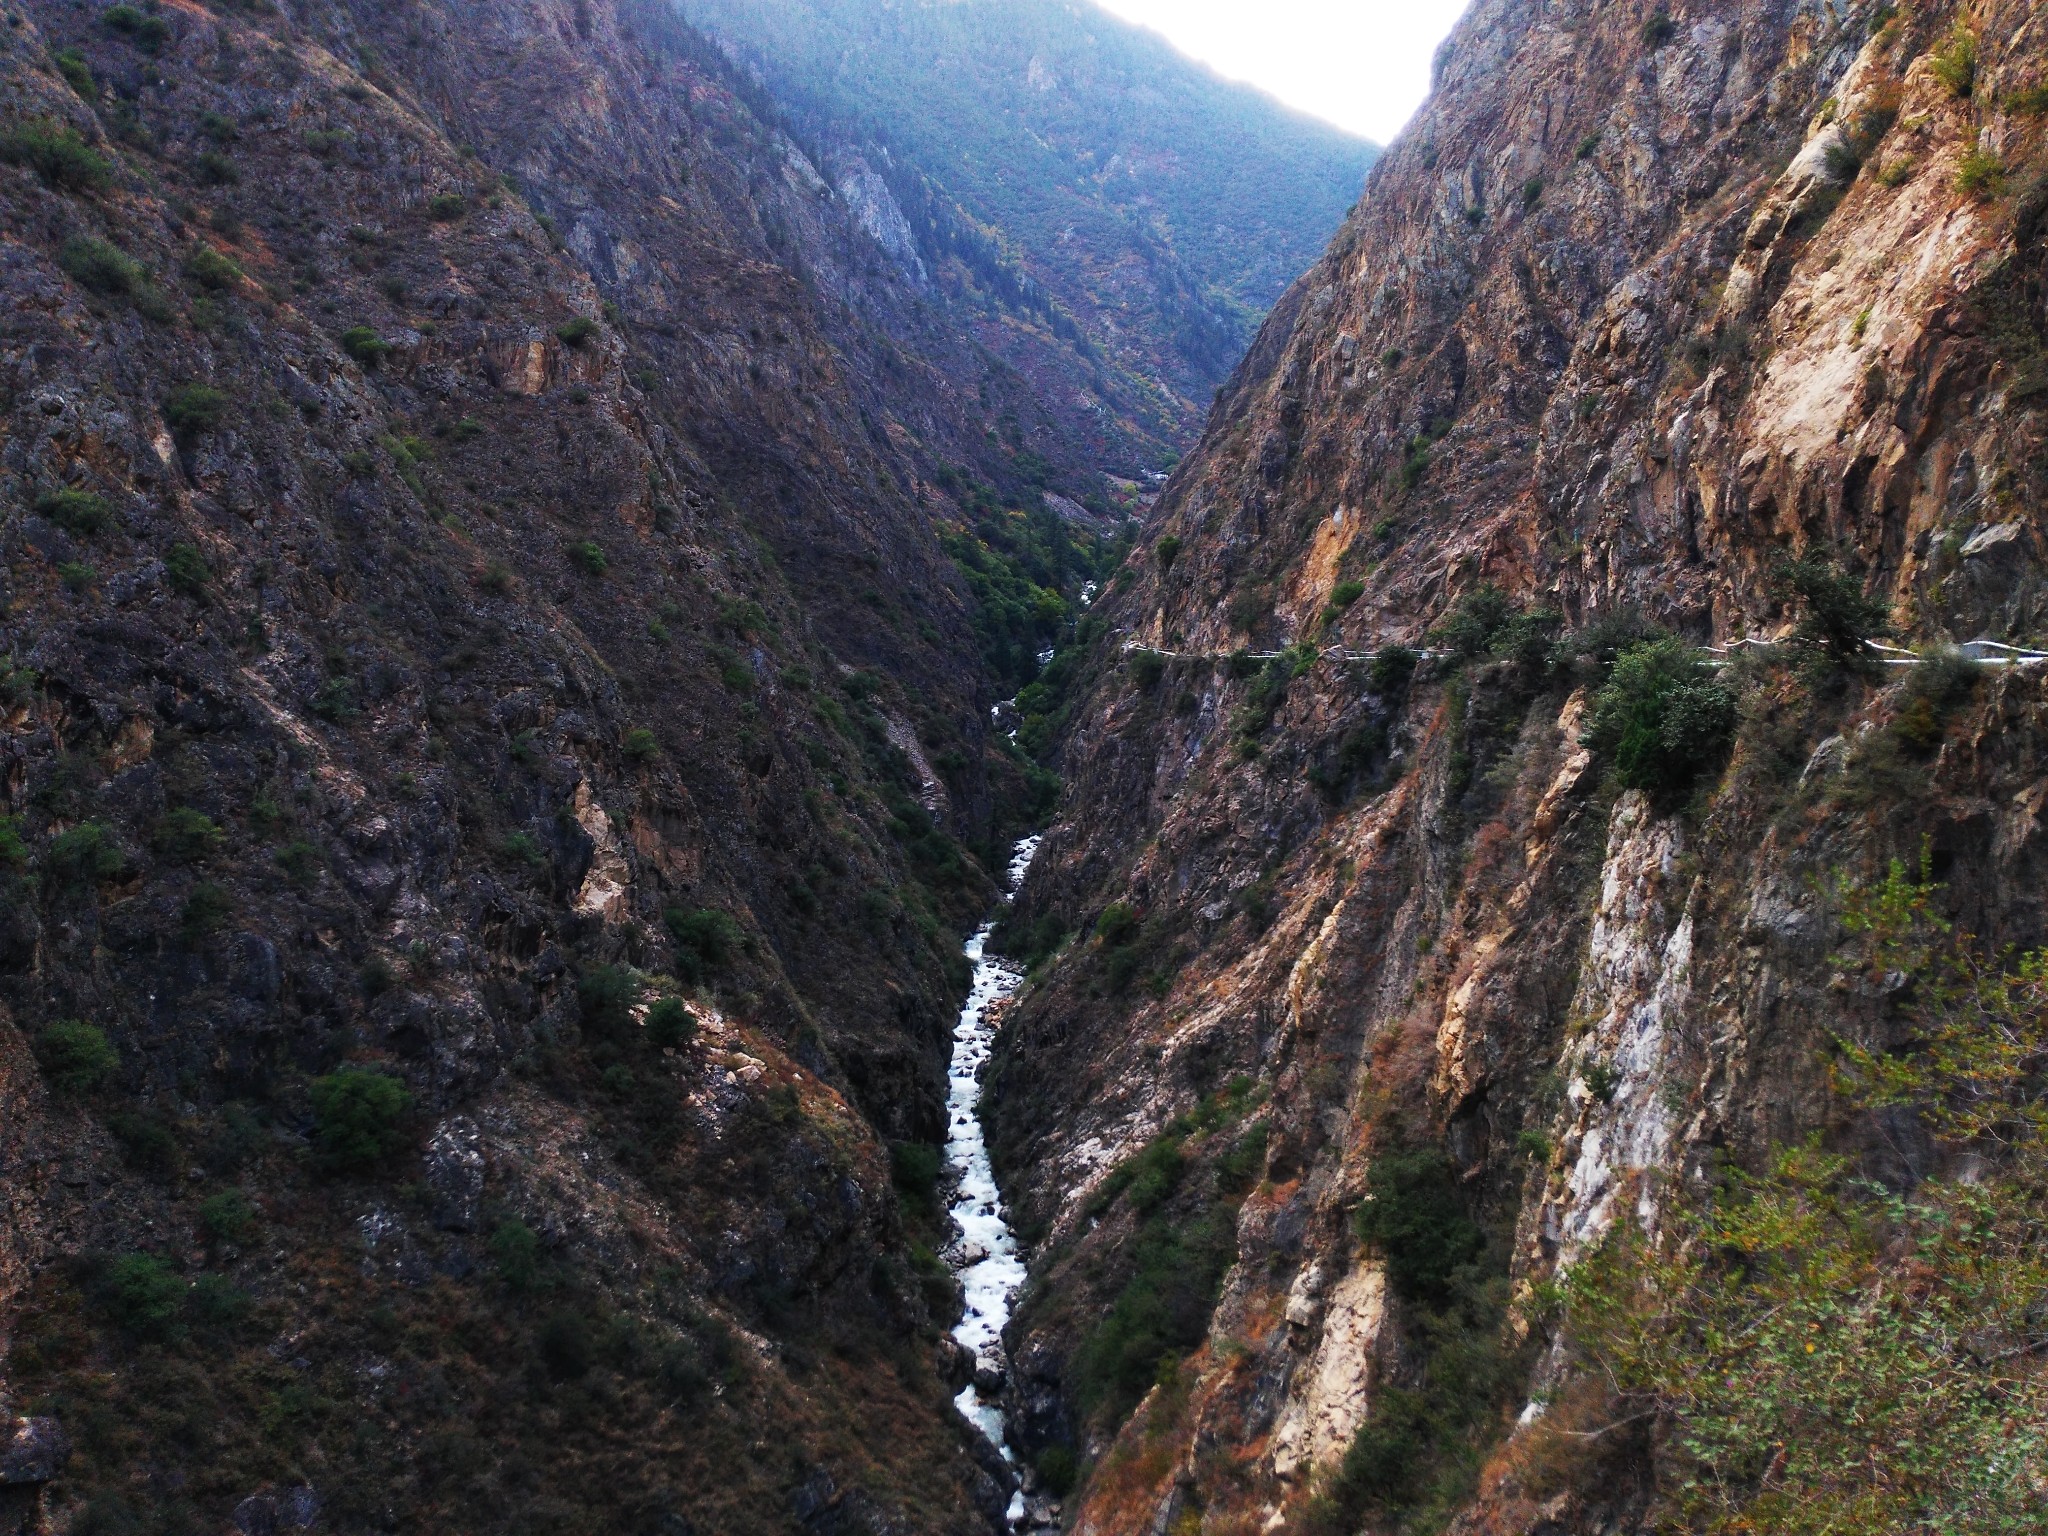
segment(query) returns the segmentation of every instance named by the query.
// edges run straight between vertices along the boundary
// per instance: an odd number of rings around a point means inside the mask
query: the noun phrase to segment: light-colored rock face
[[[1330,1469],[1342,1456],[1369,1410],[1375,1374],[1373,1357],[1386,1316],[1387,1291],[1384,1273],[1376,1264],[1362,1262],[1333,1286],[1323,1308],[1320,1338],[1305,1371],[1305,1384],[1293,1387],[1272,1434],[1270,1457],[1275,1476],[1293,1482]],[[1289,1326],[1296,1325],[1290,1297]]]
[[[1959,99],[1928,66],[1961,12],[1937,5],[1880,32],[1869,14],[1736,3],[1652,28],[1656,5],[1481,0],[1442,55],[1438,94],[1386,158],[1349,225],[1278,309],[1160,504],[1154,536],[1180,540],[1173,562],[1148,557],[1099,610],[1123,634],[1171,653],[1154,688],[1105,663],[1064,749],[1070,788],[1023,899],[1024,915],[1084,936],[1106,904],[1130,901],[1158,937],[1152,993],[1107,988],[1101,947],[1077,939],[1020,1002],[993,1093],[997,1146],[1048,1235],[1018,1341],[1051,1383],[1128,1275],[1127,1222],[1094,1220],[1073,1176],[1075,1148],[1090,1148],[1095,1191],[1113,1164],[1237,1072],[1266,1089],[1267,1179],[1248,1196],[1178,1428],[1150,1408],[1123,1433],[1080,1416],[1069,1438],[1105,1454],[1080,1516],[1102,1529],[1288,1530],[1325,1460],[1389,1382],[1413,1385],[1425,1347],[1411,1308],[1388,1294],[1365,1306],[1353,1221],[1376,1155],[1416,1143],[1441,1150],[1519,1297],[1502,1334],[1532,1374],[1514,1408],[1569,1378],[1570,1349],[1531,1299],[1619,1221],[1657,1222],[1660,1190],[1814,1129],[1861,1137],[1827,1089],[1830,1039],[1879,1028],[1871,1001],[1841,976],[1836,886],[1928,849],[1960,927],[2027,946],[2042,933],[2044,668],[1987,677],[1931,747],[1899,735],[1900,674],[1808,675],[1752,657],[1721,674],[1746,700],[1738,746],[1677,804],[1620,791],[1584,738],[1599,674],[1503,660],[1426,664],[1412,686],[1376,684],[1365,665],[1323,655],[1272,702],[1230,652],[1414,644],[1484,582],[1575,630],[1637,610],[1698,644],[1790,634],[1801,613],[1773,576],[1787,554],[1837,550],[1911,640],[2040,639],[2048,470],[2039,364],[2047,324],[2038,185],[2044,121],[2004,104],[2039,76],[2038,24],[2017,5],[1975,10],[1980,87]],[[1513,1445],[1490,1463],[1461,1531],[1643,1529],[1641,1466],[1615,1467],[1538,1505],[1519,1485]],[[1958,185],[1972,143],[2004,157],[2008,195],[1979,197]],[[1344,581],[1362,588],[1341,612],[1324,613]]]
[[[1615,1214],[1615,1200],[1644,1174],[1660,1171],[1668,1164],[1673,1132],[1672,1087],[1683,1104],[1683,1086],[1668,1073],[1669,1037],[1680,1025],[1690,1001],[1693,919],[1678,909],[1687,893],[1673,890],[1683,839],[1676,819],[1656,816],[1640,791],[1629,791],[1611,817],[1602,886],[1572,1005],[1573,1024],[1582,1031],[1562,1057],[1571,1079],[1566,1094],[1573,1131],[1563,1150],[1569,1171],[1562,1197],[1538,1216],[1546,1240],[1557,1245],[1559,1263],[1571,1263],[1607,1229]],[[1637,1215],[1652,1217],[1645,1189]]]

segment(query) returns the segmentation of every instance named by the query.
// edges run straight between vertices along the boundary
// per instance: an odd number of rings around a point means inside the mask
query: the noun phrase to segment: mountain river
[[[964,1288],[965,1309],[952,1336],[975,1356],[978,1376],[1000,1380],[1007,1371],[1001,1332],[1009,1317],[1011,1303],[1026,1274],[1024,1261],[1003,1211],[977,1109],[980,1071],[989,1057],[999,1021],[999,1003],[1015,994],[1024,976],[987,948],[995,921],[993,917],[968,940],[964,951],[973,968],[971,986],[956,1026],[949,1075],[947,1161],[957,1182],[950,1213],[960,1235],[948,1255]],[[1000,1404],[971,1383],[958,1394],[956,1405],[1013,1461]],[[1007,871],[1006,893],[1015,894],[1042,840],[1034,835],[1017,844]],[[1013,1524],[1024,1514],[1021,1492],[1009,1511]]]

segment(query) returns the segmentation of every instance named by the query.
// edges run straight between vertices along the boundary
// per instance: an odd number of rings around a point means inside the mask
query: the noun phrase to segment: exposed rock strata
[[[1070,790],[1027,884],[1019,928],[1071,935],[1014,1013],[991,1096],[998,1161],[1040,1246],[1013,1340],[1020,1420],[1041,1443],[1068,1442],[1093,1464],[1075,1530],[1280,1530],[1299,1517],[1378,1384],[1413,1379],[1408,1336],[1337,1300],[1374,1273],[1352,1223],[1375,1159],[1402,1144],[1440,1147],[1529,1289],[1669,1174],[1822,1128],[1879,1159],[1917,1156],[1841,1119],[1826,1093],[1825,1042],[1878,1029],[1879,1001],[1840,978],[1829,884],[1928,850],[1951,918],[1989,945],[2041,943],[2043,670],[1990,672],[1924,757],[1876,768],[1903,699],[1896,671],[1807,685],[1764,667],[1729,768],[1688,808],[1614,795],[1583,739],[1586,697],[1511,660],[1424,663],[1412,682],[1322,658],[1273,700],[1229,652],[1413,644],[1484,583],[1577,629],[1633,609],[1698,643],[1784,635],[1797,617],[1772,568],[1803,550],[1839,551],[1914,643],[2041,635],[2043,122],[2013,103],[2041,79],[2041,24],[2027,8],[1687,7],[1484,0],[1445,45],[1432,102],[1378,166],[1354,219],[1277,310],[1160,504],[1161,548],[1105,599],[1106,638],[1064,751]],[[1237,1206],[1235,1260],[1188,1357],[1121,1427],[1078,1398],[1098,1321],[1133,1275],[1141,1224],[1110,1172],[1164,1132],[1192,1159],[1164,1210],[1190,1216],[1234,1138],[1173,1128],[1238,1074],[1265,1091],[1263,1177]],[[1460,1530],[1564,1532],[1637,1528],[1644,1490],[1627,1449],[1562,1495],[1518,1483],[1511,1416]],[[1930,57],[1960,21],[1978,34],[1976,92],[1957,96]],[[1553,1382],[1536,1313],[1515,1313],[1532,1390]],[[2002,195],[1958,181],[1971,147],[2000,157]],[[1117,902],[1129,916],[1121,985],[1097,920]],[[1153,675],[1123,662],[1125,642],[1173,653]]]

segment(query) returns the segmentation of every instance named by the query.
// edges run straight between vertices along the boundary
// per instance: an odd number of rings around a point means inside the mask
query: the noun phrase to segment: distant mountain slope
[[[1154,35],[1089,6],[1042,0],[914,0],[682,0],[690,20],[726,43],[752,70],[844,194],[855,184],[891,193],[928,275],[941,288],[1037,320],[1100,360],[1111,377],[1090,382],[1131,404],[1146,433],[1176,447],[1288,281],[1312,262],[1360,188],[1377,149],[1192,64]],[[996,331],[983,337],[1032,374],[1015,336]],[[1026,279],[1022,293],[991,268],[990,257]],[[894,223],[894,209],[876,208],[873,226]]]

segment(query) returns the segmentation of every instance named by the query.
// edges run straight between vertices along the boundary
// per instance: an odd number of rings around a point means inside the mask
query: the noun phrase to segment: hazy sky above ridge
[[[1161,33],[1181,50],[1228,77],[1256,85],[1291,106],[1383,143],[1391,139],[1426,96],[1433,51],[1465,8],[1464,0],[1095,0],[1109,11]]]

